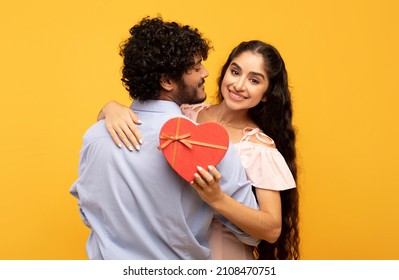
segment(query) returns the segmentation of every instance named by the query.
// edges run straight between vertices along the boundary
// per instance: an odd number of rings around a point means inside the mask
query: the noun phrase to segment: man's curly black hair
[[[170,79],[177,82],[181,81],[183,74],[194,66],[194,56],[199,55],[203,60],[207,59],[209,49],[211,48],[208,40],[204,39],[198,30],[187,25],[183,26],[175,22],[164,22],[162,18],[159,16],[155,18],[145,17],[137,24],[130,29],[131,36],[121,45],[120,54],[123,58],[122,81],[124,86],[129,92],[131,98],[142,101],[152,99],[159,99],[161,89],[160,82],[162,75],[166,75]]]

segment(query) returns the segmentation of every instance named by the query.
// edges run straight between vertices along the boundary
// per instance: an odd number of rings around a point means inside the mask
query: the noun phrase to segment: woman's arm
[[[97,120],[105,119],[106,127],[116,145],[122,147],[120,140],[131,151],[133,150],[133,146],[136,150],[140,150],[140,145],[143,141],[139,129],[135,126],[142,123],[131,109],[115,101],[111,101],[105,105],[100,112],[97,118]]]
[[[219,182],[221,175],[216,168],[212,166],[208,167],[212,174],[201,168],[198,169],[198,173],[194,177],[194,181],[190,183],[197,191],[201,198],[215,210],[233,223],[242,230],[253,237],[265,240],[271,243],[276,242],[281,232],[282,219],[280,193],[276,191],[261,189],[256,189],[256,193],[260,210],[250,208],[238,202],[223,192],[220,188]]]

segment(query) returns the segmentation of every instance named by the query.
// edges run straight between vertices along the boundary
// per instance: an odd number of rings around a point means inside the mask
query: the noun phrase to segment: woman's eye
[[[259,81],[256,79],[251,79],[251,82],[255,84],[259,84]]]
[[[239,75],[239,72],[237,70],[233,69],[232,68],[231,73],[234,75]]]

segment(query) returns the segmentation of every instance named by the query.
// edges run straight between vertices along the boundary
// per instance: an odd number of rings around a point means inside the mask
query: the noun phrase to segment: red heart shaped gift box
[[[169,120],[162,126],[160,133],[160,145],[157,149],[161,150],[166,159],[174,170],[183,178],[189,182],[193,181],[194,175],[197,171],[197,165],[205,169],[210,165],[216,166],[224,156],[229,145],[229,138],[227,132],[223,127],[216,123],[209,122],[209,123],[196,124],[184,118],[177,117]]]

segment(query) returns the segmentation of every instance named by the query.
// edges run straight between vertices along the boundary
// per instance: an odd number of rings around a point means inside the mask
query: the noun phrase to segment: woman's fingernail
[[[210,170],[214,169],[214,167],[210,165],[208,167],[209,171]]]
[[[142,121],[141,120],[137,120],[138,125],[139,124],[142,124]]]
[[[140,150],[140,146],[138,145],[134,147],[137,148],[135,149],[139,151]]]
[[[140,139],[138,140],[141,145],[143,142],[143,141],[144,140]]]
[[[197,165],[197,170],[200,171],[204,170],[203,169],[202,167],[198,166]]]
[[[122,145],[120,143],[116,145],[119,146],[117,147],[122,148]]]
[[[131,151],[133,151],[133,147],[130,145],[129,144],[128,149]]]

